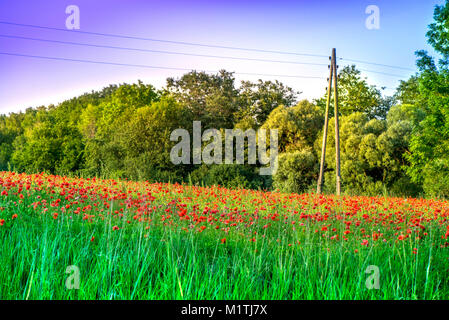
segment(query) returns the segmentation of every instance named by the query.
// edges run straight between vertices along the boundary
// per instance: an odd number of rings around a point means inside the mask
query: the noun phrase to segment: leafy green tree
[[[384,129],[384,121],[374,119],[370,122],[368,115],[358,112],[340,118],[340,140],[341,162],[341,172],[343,189],[347,192],[365,193],[370,192],[376,193],[381,191],[382,183],[382,171],[376,165],[380,160],[381,156],[376,147],[376,141],[379,135]],[[326,164],[327,170],[325,176],[325,187],[328,191],[335,192],[335,151],[334,118],[329,120],[328,147],[326,150]],[[321,144],[322,138],[321,134],[316,143],[316,151],[321,157]]]
[[[178,128],[183,128],[189,130],[192,125],[191,116],[171,97],[164,96],[160,101],[153,102],[150,106],[143,107],[137,110],[135,116],[121,126],[117,128],[117,132],[114,136],[114,141],[123,151],[123,161],[124,175],[131,178],[157,180],[158,177],[164,180],[181,181],[191,169],[191,166],[185,165],[174,165],[170,159],[170,151],[176,142],[169,141],[171,132]]]
[[[445,4],[446,5],[436,6],[434,12],[434,22],[429,25],[429,29],[426,35],[429,43],[436,51],[442,55],[441,64],[446,65],[449,58],[449,29],[448,25],[449,17],[449,3],[447,0]]]
[[[351,193],[364,194],[379,194],[386,190],[398,195],[416,196],[421,190],[419,186],[408,179],[405,171],[410,164],[407,159],[406,154],[410,153],[409,145],[413,130],[414,124],[423,115],[413,105],[399,105],[391,108],[386,120],[378,119],[370,119],[366,114],[359,112],[340,118],[340,135],[341,173],[344,190]],[[328,146],[326,153],[326,163],[325,186],[329,192],[335,191],[335,146],[334,119],[329,119]],[[316,152],[321,156],[322,135],[320,135],[315,144]]]
[[[232,73],[222,70],[217,74],[210,75],[204,72],[193,71],[185,74],[179,79],[167,78],[167,90],[175,99],[182,106],[188,110],[193,116],[193,120],[202,121],[202,128],[233,128],[235,122],[234,115],[239,109],[239,100],[238,91],[235,87],[235,80]]]
[[[279,152],[283,152],[303,149],[308,148],[312,149],[315,140],[324,122],[322,112],[318,106],[306,100],[301,100],[296,106],[290,107],[280,106],[273,110],[268,117],[262,128],[269,129],[277,129],[279,136]]]
[[[425,102],[421,98],[419,90],[419,77],[415,75],[411,77],[405,81],[401,80],[399,85],[393,98],[400,104],[421,105]]]
[[[84,164],[84,147],[83,138],[78,129],[80,115],[89,103],[96,103],[108,97],[116,90],[116,86],[110,86],[98,92],[94,91],[63,102],[57,106],[41,107],[34,109],[27,109],[25,113],[15,114],[10,115],[5,123],[15,126],[13,137],[10,160],[13,166],[19,170],[32,172],[43,171],[64,174],[80,170]]]
[[[420,71],[419,78],[419,97],[422,102],[421,108],[424,112],[424,119],[414,127],[414,133],[410,142],[410,153],[407,157],[411,164],[408,173],[414,182],[423,184],[423,187],[427,194],[449,196],[449,187],[447,183],[441,183],[446,181],[449,173],[449,74],[448,58],[449,54],[449,39],[448,35],[449,15],[449,2],[446,0],[446,4],[435,8],[434,21],[429,27],[427,35],[428,41],[441,56],[438,63],[424,51],[417,51],[418,60],[417,65]]]
[[[361,73],[354,65],[345,67],[339,72],[338,87],[339,111],[341,115],[345,116],[357,112],[361,112],[367,115],[371,119],[376,118],[381,119],[385,119],[387,113],[392,104],[393,100],[387,97],[383,97],[381,91],[374,86],[367,83],[366,79],[362,78]],[[317,104],[325,111],[327,97],[326,99],[327,92],[321,99],[317,100]],[[329,111],[330,116],[334,116],[333,103]]]
[[[239,96],[240,110],[235,114],[236,120],[241,125],[239,126],[248,128],[248,124],[255,128],[260,126],[264,123],[271,112],[276,108],[281,105],[289,107],[295,104],[298,92],[276,80],[275,82],[259,80],[257,84],[249,81],[242,81],[241,87],[239,89]]]
[[[62,123],[58,122],[54,113],[43,108],[37,112],[35,121],[32,126],[25,128],[24,135],[15,139],[14,144],[15,149],[12,156],[12,160],[18,169],[33,172],[47,171],[53,173],[67,173],[71,171],[75,171],[79,168],[83,147],[81,140],[77,138],[77,132]]]
[[[279,167],[276,173],[273,177],[273,187],[285,192],[293,192],[300,193],[307,190],[314,180],[316,181],[318,173],[318,160],[313,147],[324,121],[322,112],[318,106],[306,100],[302,100],[296,105],[292,107],[287,107],[281,106],[272,111],[262,127],[266,129],[277,129],[279,136]]]
[[[121,177],[125,176],[124,159],[130,145],[120,142],[119,136],[123,134],[120,128],[127,125],[136,115],[140,109],[150,105],[155,101],[160,100],[160,93],[151,85],[146,85],[139,81],[137,84],[124,84],[115,89],[112,94],[101,100],[100,104],[90,104],[85,107],[81,113],[78,125],[78,130],[82,133],[85,145],[85,166],[84,171],[90,175],[100,174]]]
[[[13,113],[8,116],[4,115],[0,116],[0,170],[8,170],[12,166],[11,159],[12,154],[14,150],[13,143],[16,138],[23,134],[22,122],[25,115],[22,113]]]

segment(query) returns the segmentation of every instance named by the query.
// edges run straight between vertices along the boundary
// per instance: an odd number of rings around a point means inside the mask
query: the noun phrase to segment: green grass
[[[443,251],[423,245],[417,255],[410,255],[407,245],[401,246],[360,250],[356,255],[353,250],[339,244],[324,246],[318,242],[311,242],[302,246],[273,245],[261,239],[257,244],[229,239],[225,245],[215,239],[213,235],[198,234],[158,229],[148,234],[143,228],[112,230],[108,224],[84,225],[80,221],[70,222],[62,220],[55,223],[51,217],[36,216],[30,213],[30,218],[14,221],[11,227],[0,230],[1,253],[0,258],[0,299],[448,299],[448,256]],[[80,290],[67,290],[65,283],[70,274],[66,274],[66,267],[76,265],[80,271]],[[365,271],[370,264],[380,268],[380,289],[367,289],[365,283],[368,276]],[[93,233],[97,238],[90,242]]]
[[[136,208],[132,205],[123,211],[123,217],[114,212],[127,206],[120,200],[112,201],[109,209],[101,199],[100,192],[115,193],[110,182],[88,182],[95,186],[87,192],[84,204],[73,204],[74,199],[80,199],[75,191],[72,200],[58,194],[62,187],[71,190],[65,179],[47,186],[41,176],[30,178],[23,176],[8,179],[37,181],[29,191],[17,191],[18,186],[0,179],[0,183],[8,186],[9,194],[0,197],[0,220],[6,220],[0,230],[0,299],[222,299],[226,300],[243,299],[449,299],[449,248],[444,235],[447,223],[447,203],[363,198],[349,198],[343,203],[332,196],[323,200],[308,196],[269,194],[254,192],[153,185],[137,186],[143,190],[153,190],[155,198],[151,205],[154,209],[145,222],[134,219]],[[191,213],[197,205],[198,215],[207,206],[217,205],[218,212],[208,216],[217,218],[213,224],[180,219],[173,199],[177,199]],[[370,265],[379,267],[380,289],[368,289],[365,282],[373,274],[365,272]],[[80,270],[79,289],[68,289],[65,281],[74,274],[66,273],[68,266],[75,266]],[[398,235],[417,223],[410,217],[417,212],[422,219],[420,227],[425,227],[426,234],[412,228],[408,239],[397,241]],[[74,214],[74,208],[92,205],[94,209],[86,212],[95,216],[92,220],[83,219],[83,214]],[[360,241],[381,228],[384,235],[376,241],[369,237],[369,245],[363,246]],[[343,220],[352,220],[351,234],[343,241],[345,226]],[[130,182],[122,190],[119,183],[117,194],[131,190],[137,185]],[[32,206],[38,201],[47,200],[47,213],[39,206]],[[173,218],[164,221],[160,218],[171,209]],[[62,214],[61,209],[67,201],[73,206]],[[234,215],[235,226],[222,220]],[[313,218],[302,217],[292,211],[313,215]],[[55,207],[49,205],[58,198],[64,199]],[[234,207],[239,207],[241,216],[233,214]],[[340,241],[332,240],[331,235],[340,235]],[[258,218],[252,221],[254,210],[259,212]],[[207,226],[202,232],[198,232],[200,226]],[[421,232],[419,237],[414,235],[414,231]],[[134,188],[134,199],[139,199]],[[55,220],[54,212],[60,212]],[[330,225],[329,230],[320,229]],[[36,183],[44,187],[35,188]],[[269,222],[271,227],[263,228]]]

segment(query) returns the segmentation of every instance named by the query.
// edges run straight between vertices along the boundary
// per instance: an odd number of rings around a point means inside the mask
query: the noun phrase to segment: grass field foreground
[[[219,187],[198,187],[173,184],[73,178],[41,174],[28,175],[0,171],[0,299],[447,299],[449,295],[449,220],[449,202],[436,200],[364,197],[302,195],[246,190],[231,190]],[[73,268],[79,271],[79,289],[68,286],[73,276]],[[377,269],[379,278],[379,288],[369,286]]]

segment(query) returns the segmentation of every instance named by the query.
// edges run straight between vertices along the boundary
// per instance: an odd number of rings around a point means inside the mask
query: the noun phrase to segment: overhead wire
[[[75,33],[99,36],[116,38],[137,40],[167,43],[179,45],[194,46],[202,47],[234,50],[254,52],[279,54],[286,55],[306,56],[311,57],[326,58],[330,57],[328,55],[320,54],[305,53],[285,51],[241,47],[210,44],[193,42],[179,41],[155,38],[152,38],[137,36],[95,32],[80,30],[72,30],[61,28],[46,26],[11,22],[7,21],[0,21],[0,24],[32,28]],[[415,71],[412,68],[375,62],[353,59],[348,59],[340,56],[339,60],[345,61],[366,64],[381,67],[399,69],[409,71]]]

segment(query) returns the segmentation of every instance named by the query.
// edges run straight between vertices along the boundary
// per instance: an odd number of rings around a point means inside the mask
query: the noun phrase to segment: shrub
[[[267,189],[271,184],[270,178],[258,175],[258,169],[254,167],[243,165],[232,164],[230,165],[202,165],[191,173],[190,178],[191,182],[195,184],[206,185],[218,185],[230,188],[261,189]]]
[[[439,159],[436,159],[425,166],[424,172],[423,176],[424,176],[423,188],[427,196],[445,198],[449,198],[449,167],[447,163]]]
[[[312,151],[306,149],[304,150],[296,151],[292,153],[284,153],[279,156],[279,166],[277,171],[273,178],[273,187],[278,189],[283,192],[288,192],[301,193],[306,191],[317,178],[318,166],[318,162]]]

